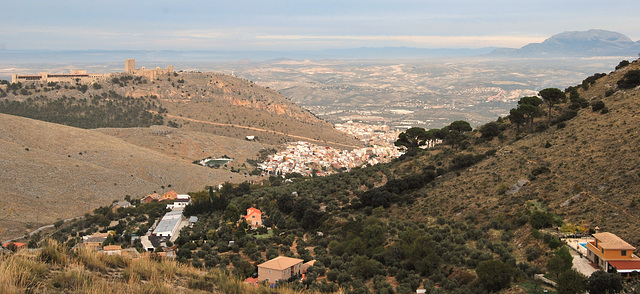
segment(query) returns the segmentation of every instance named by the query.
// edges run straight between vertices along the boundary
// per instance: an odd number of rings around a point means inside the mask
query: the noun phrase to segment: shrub
[[[554,215],[551,213],[537,210],[531,214],[530,218],[530,222],[533,228],[538,229],[544,228],[547,227],[551,227],[554,223]]]
[[[464,154],[456,156],[452,160],[452,168],[454,169],[458,169],[467,167],[472,165],[482,160],[485,157],[482,155]]]
[[[531,171],[531,175],[530,177],[531,179],[535,179],[538,175],[546,173],[550,173],[552,171],[547,167],[543,166],[535,168]],[[549,144],[551,143],[547,142],[548,145],[551,145]],[[549,147],[544,146],[547,148]]]
[[[534,261],[534,260],[538,259],[541,255],[541,251],[539,248],[535,247],[527,247],[525,251],[525,255],[528,262]]]
[[[495,137],[499,135],[503,129],[503,125],[496,122],[490,122],[480,127],[479,129],[482,138],[491,138]]]
[[[595,84],[596,81],[601,78],[607,75],[604,73],[598,73],[586,78],[582,83],[582,88],[586,90],[587,90],[589,86]]]
[[[596,112],[602,110],[604,107],[605,109],[605,103],[602,101],[597,101],[591,105],[592,107],[592,111]]]
[[[605,97],[609,97],[613,95],[616,91],[613,89],[609,89],[605,91]]]
[[[509,189],[509,187],[504,183],[500,183],[496,189],[496,190],[499,195],[504,195]]]
[[[600,270],[595,272],[588,278],[587,289],[590,293],[618,293],[623,290],[623,286],[622,279],[618,273],[610,273]]]
[[[496,260],[487,260],[479,263],[476,271],[479,281],[483,285],[485,289],[491,292],[497,292],[509,286],[511,281],[511,275],[512,269],[506,264],[500,261]]]
[[[615,68],[615,70],[617,70],[625,67],[629,65],[631,63],[627,60],[622,60]]]
[[[555,119],[554,118],[553,124],[555,124],[569,120],[577,116],[577,111],[573,109],[569,109],[571,110],[564,111],[560,116]]]
[[[634,88],[639,85],[640,85],[640,70],[631,70],[626,73],[625,74],[623,78],[617,82],[618,87],[622,88],[623,89],[629,89]]]

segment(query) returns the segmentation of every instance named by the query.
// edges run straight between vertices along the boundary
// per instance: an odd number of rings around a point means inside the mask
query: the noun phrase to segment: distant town
[[[288,144],[285,149],[269,156],[266,162],[258,164],[258,168],[262,170],[264,175],[285,175],[291,173],[298,173],[305,176],[323,176],[339,172],[346,171],[365,165],[369,166],[389,161],[401,155],[393,143],[397,138],[399,131],[391,131],[388,125],[375,126],[352,122],[341,124],[335,124],[336,128],[363,141],[367,147],[350,151],[321,146],[307,142],[300,141]]]

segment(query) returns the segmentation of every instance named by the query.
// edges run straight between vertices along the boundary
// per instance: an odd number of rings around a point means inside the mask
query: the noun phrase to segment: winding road
[[[306,141],[312,141],[320,143],[336,145],[351,148],[362,148],[358,146],[340,143],[324,141],[311,138],[303,136],[294,135],[278,131],[271,130],[253,127],[240,125],[213,122],[173,115],[165,113],[164,116],[171,118],[194,122],[212,125],[219,126],[223,126],[250,130],[268,133],[272,133],[285,136],[294,138]]]

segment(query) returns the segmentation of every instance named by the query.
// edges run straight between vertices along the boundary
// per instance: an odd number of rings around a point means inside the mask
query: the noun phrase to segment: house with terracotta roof
[[[256,208],[252,207],[247,209],[247,213],[244,217],[248,224],[252,227],[250,228],[255,229],[262,226],[262,222],[261,217],[262,214],[260,210]]]
[[[176,192],[172,190],[172,191],[167,192],[163,194],[163,195],[158,198],[158,201],[164,201],[175,200],[179,197],[178,196],[177,192]]]
[[[267,281],[271,284],[275,283],[279,280],[287,280],[292,277],[301,275],[303,268],[303,260],[301,259],[287,257],[283,256],[280,256],[275,258],[258,265],[258,282]]]
[[[7,249],[15,252],[27,249],[27,245],[26,243],[14,242],[7,242],[1,245]]]
[[[616,269],[618,273],[620,273],[622,277],[629,277],[630,275],[640,273],[640,258],[633,253],[636,248],[631,245],[616,235],[608,232],[599,233],[593,234],[594,240],[587,243],[587,258],[605,271],[610,272]]]
[[[141,203],[148,203],[152,202],[160,197],[160,195],[156,193],[155,193],[148,195],[144,197],[141,199]]]

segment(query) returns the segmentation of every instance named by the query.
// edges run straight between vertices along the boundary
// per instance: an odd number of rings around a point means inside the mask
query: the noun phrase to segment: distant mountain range
[[[119,64],[124,58],[130,58],[163,64],[170,62],[174,64],[194,62],[222,62],[243,60],[262,61],[276,60],[282,58],[299,60],[346,59],[416,59],[440,57],[464,57],[481,56],[504,57],[558,57],[621,56],[637,56],[640,51],[640,41],[635,42],[623,34],[610,31],[593,29],[588,31],[580,31],[564,32],[553,36],[540,43],[532,43],[518,49],[510,48],[485,47],[481,48],[420,48],[399,46],[377,47],[366,47],[338,49],[282,51],[257,50],[253,51],[225,51],[203,50],[186,51],[164,50],[11,50],[0,50],[0,64],[8,65],[49,63],[53,60],[59,63],[79,63],[108,65],[115,61]]]
[[[593,29],[586,31],[574,31],[564,32],[553,36],[540,43],[531,43],[519,49],[505,48],[500,48],[495,50],[490,54],[491,56],[518,57],[582,57],[605,56],[636,56],[640,51],[640,41],[635,42],[626,36],[620,33],[604,30]]]

